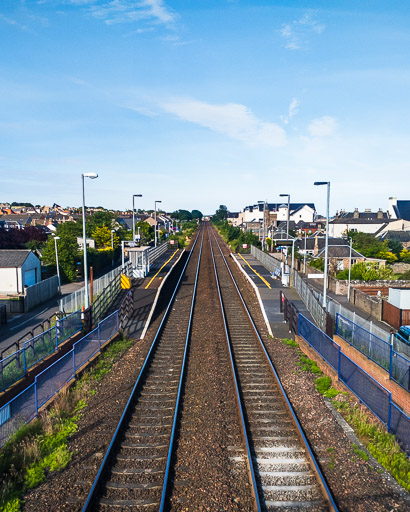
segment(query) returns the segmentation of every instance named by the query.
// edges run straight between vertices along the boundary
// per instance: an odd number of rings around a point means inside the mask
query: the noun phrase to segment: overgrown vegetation
[[[16,512],[20,510],[21,498],[26,491],[37,486],[46,479],[49,473],[63,469],[71,460],[72,454],[69,450],[69,439],[78,429],[77,424],[90,396],[95,394],[94,386],[99,381],[109,372],[114,364],[132,344],[133,340],[123,339],[113,340],[96,360],[94,365],[83,374],[69,391],[61,392],[56,398],[51,408],[41,413],[40,417],[31,423],[23,426],[5,445],[0,452],[0,512]]]
[[[389,266],[379,266],[378,263],[370,262],[360,262],[352,265],[351,270],[351,279],[354,280],[370,281],[379,280],[391,280],[396,278],[391,267]],[[337,279],[348,279],[348,269],[344,269],[346,270],[341,271],[336,275]]]
[[[401,449],[394,436],[386,432],[385,428],[375,422],[371,422],[368,415],[356,405],[348,401],[340,401],[334,400],[333,404],[355,431],[366,448],[376,459],[397,481],[405,490],[410,491],[410,462],[406,455]],[[358,455],[362,457],[360,453],[355,453]]]
[[[261,246],[258,236],[250,231],[245,232],[238,227],[234,227],[225,220],[215,220],[213,216],[212,221],[227,244],[231,247],[232,251],[237,252],[249,252],[250,245],[253,245],[257,247]],[[247,249],[243,250],[243,245],[245,244],[248,246]]]
[[[365,447],[384,468],[391,474],[404,489],[410,492],[410,460],[397,442],[394,435],[387,432],[386,429],[356,404],[352,402],[347,392],[341,392],[334,388],[330,377],[321,375],[315,381],[315,388],[324,396],[331,399],[334,406],[343,416],[353,429]],[[298,349],[300,360],[299,365],[303,370],[318,374],[322,374],[319,367]],[[352,445],[353,457],[358,457],[368,462],[368,454],[357,446]],[[292,340],[284,339],[285,344],[295,347],[295,342],[291,344]],[[333,456],[329,465],[332,469],[335,465]]]

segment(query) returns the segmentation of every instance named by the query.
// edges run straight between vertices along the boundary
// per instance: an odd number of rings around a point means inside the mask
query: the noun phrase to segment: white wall
[[[0,268],[0,293],[7,294],[14,294],[18,293],[22,291],[21,273],[21,269],[17,269],[13,267],[11,268]]]
[[[35,284],[41,281],[41,264],[39,258],[35,254],[31,252],[26,259],[20,271],[22,277],[23,285],[30,285],[26,281],[25,277],[25,273],[31,270],[35,270],[36,277],[34,285]],[[29,283],[32,284],[34,283]]]
[[[290,217],[290,221],[294,221],[296,224],[300,221],[307,222],[314,222],[314,210],[307,205],[304,206],[295,213],[291,212]],[[278,208],[277,217],[277,221],[287,221],[287,205],[283,205]]]
[[[400,309],[406,310],[410,310],[410,289],[405,289],[389,288],[389,295],[388,302],[393,305]]]
[[[377,232],[386,222],[363,224],[359,224],[339,223],[333,224],[331,221],[329,224],[329,236],[333,237],[338,238],[345,234],[349,230],[354,230],[358,232],[368,233],[373,234]]]

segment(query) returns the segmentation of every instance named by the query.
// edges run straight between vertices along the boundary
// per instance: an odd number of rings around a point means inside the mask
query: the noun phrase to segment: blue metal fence
[[[343,382],[362,402],[366,404],[369,408],[381,421],[387,425],[388,430],[396,436],[396,438],[408,455],[410,455],[410,417],[392,402],[391,397],[391,393],[381,385],[354,362],[340,351],[340,347],[330,338],[301,314],[299,314],[299,335],[310,345],[337,371],[339,380]],[[339,348],[338,353],[338,361],[335,366],[335,345]]]
[[[340,314],[336,314],[336,334],[352,345],[384,369],[389,372],[389,377],[407,390],[410,390],[410,360],[403,355],[394,351],[393,346]]]
[[[119,332],[118,310],[98,324],[98,327],[75,344],[70,352],[60,358],[37,376],[34,383],[0,409],[0,447],[24,424],[27,423],[37,416],[39,408],[43,405],[66,384],[75,378],[77,371],[92,357],[101,350],[102,345]]]
[[[39,362],[57,349],[59,345],[78,332],[82,330],[81,311],[77,311],[57,321],[56,325],[24,343],[23,348],[0,361],[0,391],[3,391],[26,375],[27,370]]]

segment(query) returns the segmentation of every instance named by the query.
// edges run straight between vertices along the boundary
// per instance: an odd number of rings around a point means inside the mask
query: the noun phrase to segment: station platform
[[[284,293],[287,299],[293,302],[301,313],[307,318],[313,322],[313,319],[297,292],[292,288],[284,286],[280,279],[274,278],[271,274],[255,257],[250,254],[234,254],[233,257],[237,263],[246,274],[249,280],[253,282],[258,289],[265,313],[271,329],[273,336],[280,338],[290,337],[288,324],[284,320],[284,316],[280,309],[280,290]]]
[[[146,277],[142,279],[133,279],[133,287],[134,311],[124,327],[124,331],[127,336],[133,339],[141,339],[144,335],[155,307],[161,285],[169,274],[174,266],[184,253],[184,249],[178,249],[170,248],[153,262]]]

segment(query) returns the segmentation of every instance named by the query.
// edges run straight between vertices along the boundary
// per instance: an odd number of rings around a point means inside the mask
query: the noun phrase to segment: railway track
[[[82,511],[99,510],[163,510],[165,505],[169,473],[188,345],[203,239],[203,230],[197,237],[147,357],[121,418],[85,505]],[[183,285],[179,286],[183,276]]]
[[[126,406],[82,512],[93,510],[192,510],[197,506],[186,501],[183,505],[176,499],[170,501],[171,486],[179,483],[171,480],[175,459],[175,437],[180,416],[181,392],[184,386],[185,367],[192,328],[193,313],[203,245],[208,244],[207,254],[212,254],[212,262],[220,303],[219,310],[214,309],[209,314],[224,318],[227,359],[231,361],[231,367],[225,364],[219,371],[232,374],[244,446],[231,446],[229,462],[233,475],[245,475],[245,493],[253,495],[245,500],[247,510],[287,510],[310,511],[337,510],[278,379],[270,360],[237,287],[222,250],[213,231],[202,228],[197,237],[142,369]],[[184,436],[190,445],[189,433],[179,432],[179,436]],[[186,485],[196,485],[187,480]]]
[[[209,234],[215,274],[225,326],[226,338],[231,356],[232,373],[237,391],[237,399],[247,457],[248,469],[255,499],[254,510],[264,510],[287,511],[291,510],[322,511],[337,510],[332,497],[284,391],[264,345],[243,299],[215,234]],[[242,462],[242,457],[234,457],[238,463]]]

